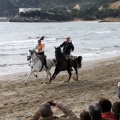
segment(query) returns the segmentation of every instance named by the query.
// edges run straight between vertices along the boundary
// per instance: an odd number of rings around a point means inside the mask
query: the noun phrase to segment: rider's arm
[[[58,47],[63,47],[65,44],[65,42],[64,42]]]
[[[74,51],[74,46],[71,42],[71,50]]]
[[[38,45],[36,45],[37,46],[33,49],[37,52],[38,52]]]
[[[67,107],[62,104],[63,103],[58,102],[57,104],[56,102],[56,107],[60,109],[61,111],[62,109],[62,111],[67,117],[68,118],[63,118],[63,117],[59,119],[62,120],[79,120],[79,118],[74,114],[72,110],[71,110]]]

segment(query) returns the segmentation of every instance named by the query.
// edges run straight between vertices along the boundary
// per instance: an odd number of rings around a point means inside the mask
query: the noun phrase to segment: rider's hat
[[[70,39],[70,37],[65,38],[68,39]]]

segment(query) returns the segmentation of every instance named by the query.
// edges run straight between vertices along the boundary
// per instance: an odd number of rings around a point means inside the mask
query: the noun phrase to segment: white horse
[[[34,50],[29,50],[29,53],[27,57],[27,61],[30,61],[30,64],[29,65],[31,69],[27,78],[27,80],[25,80],[25,84],[30,77],[32,73],[33,74],[34,74],[35,77],[37,77],[37,74],[36,76],[34,72],[39,72],[46,71],[47,75],[46,76],[42,81],[41,83],[43,83],[48,76],[49,75],[51,79],[51,76],[50,69],[54,66],[55,62],[53,59],[46,59],[46,63],[47,63],[48,68],[47,70],[44,64],[43,65],[42,59],[40,59],[37,55],[35,50],[33,49]]]

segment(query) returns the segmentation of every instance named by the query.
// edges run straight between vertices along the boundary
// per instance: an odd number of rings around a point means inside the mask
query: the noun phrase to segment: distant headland
[[[80,4],[76,4],[73,8],[69,9],[67,8],[69,7],[57,7],[48,9],[34,8],[19,8],[19,12],[12,18],[8,21],[13,22],[60,22],[73,21],[77,19],[78,20],[87,21],[100,20],[100,22],[120,22],[120,1],[118,1],[116,2],[102,5],[100,8],[95,7],[97,6],[92,6],[86,9],[79,9],[81,8]]]

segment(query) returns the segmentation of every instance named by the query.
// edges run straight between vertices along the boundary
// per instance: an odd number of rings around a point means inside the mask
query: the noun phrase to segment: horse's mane
[[[35,49],[33,49],[33,53],[34,51],[37,56],[37,51],[36,53]]]
[[[54,48],[56,49],[55,54],[58,54],[60,58],[61,57],[62,59],[66,59],[66,57],[62,52],[60,47],[55,48],[57,47]],[[59,50],[59,53],[57,53],[57,50]],[[60,57],[60,55],[61,55],[61,56]],[[56,58],[57,60],[57,57]]]

